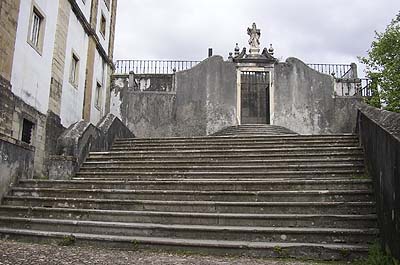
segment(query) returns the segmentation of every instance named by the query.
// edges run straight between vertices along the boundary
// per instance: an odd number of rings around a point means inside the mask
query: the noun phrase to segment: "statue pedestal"
[[[253,47],[249,49],[249,54],[248,56],[252,57],[256,57],[260,55],[259,52],[260,52],[260,48],[253,48]]]

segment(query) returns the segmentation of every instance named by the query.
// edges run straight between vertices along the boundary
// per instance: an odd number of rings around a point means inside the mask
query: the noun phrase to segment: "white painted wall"
[[[108,55],[109,40],[111,16],[111,12],[112,2],[113,0],[110,1],[110,6],[108,10],[107,6],[104,0],[99,0],[99,5],[97,17],[97,26],[96,33],[99,39],[102,46]],[[101,14],[103,13],[106,19],[106,33],[104,37],[103,36],[100,32],[100,28]]]
[[[13,93],[18,96],[24,101],[42,113],[46,113],[48,109],[49,94],[50,88],[52,62],[58,11],[59,1],[54,0],[50,1],[46,0],[34,0],[37,5],[43,12],[45,17],[44,36],[42,53],[41,55],[27,42],[29,34],[29,29],[31,12],[32,0],[22,0],[20,4],[20,10],[16,38],[14,58],[11,81]]]
[[[96,49],[95,56],[94,69],[93,84],[92,93],[91,110],[90,121],[94,124],[96,125],[101,119],[104,115],[106,94],[106,89],[108,89],[107,85],[109,81],[107,75],[108,75],[107,70],[107,66],[105,66],[104,79],[102,74],[103,68],[102,69],[103,60],[102,58]],[[102,86],[101,100],[101,104],[100,108],[96,108],[96,87],[98,82],[103,85]]]
[[[89,39],[82,26],[71,9],[67,38],[65,67],[64,71],[63,88],[61,100],[61,110],[60,115],[62,124],[66,127],[82,119],[82,115],[84,95],[86,66],[87,62],[88,43]],[[70,74],[73,50],[79,58],[79,71],[78,88],[75,88],[70,82]]]

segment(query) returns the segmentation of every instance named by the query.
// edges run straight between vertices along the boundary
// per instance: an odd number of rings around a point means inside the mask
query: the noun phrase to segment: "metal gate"
[[[241,76],[241,124],[270,124],[269,101],[269,72],[242,71]]]

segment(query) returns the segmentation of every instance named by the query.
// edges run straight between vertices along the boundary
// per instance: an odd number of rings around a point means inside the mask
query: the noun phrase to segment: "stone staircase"
[[[270,257],[294,257],[329,260],[333,259],[346,260],[365,256],[369,245],[376,240],[378,234],[371,180],[364,177],[363,153],[355,135],[300,136],[288,131],[278,136],[280,127],[272,135],[248,134],[186,138],[140,139],[120,139],[115,142],[110,152],[92,152],[74,179],[63,181],[35,180],[21,180],[4,199],[0,209],[0,234],[4,237],[33,241],[63,242],[70,241],[76,244],[90,244],[133,249],[144,247],[171,250]]]
[[[241,135],[273,135],[294,134],[298,134],[284,127],[274,125],[256,124],[244,124],[246,125],[230,126],[225,128],[213,134],[215,136]]]

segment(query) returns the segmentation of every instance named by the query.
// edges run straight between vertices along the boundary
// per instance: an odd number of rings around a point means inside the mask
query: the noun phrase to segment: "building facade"
[[[46,160],[53,153],[57,139],[64,130],[78,121],[83,120],[96,124],[109,112],[110,78],[114,68],[113,61],[114,37],[117,0],[5,0],[0,3],[0,45],[1,105],[0,132],[2,136],[35,147],[35,175],[46,175]]]

